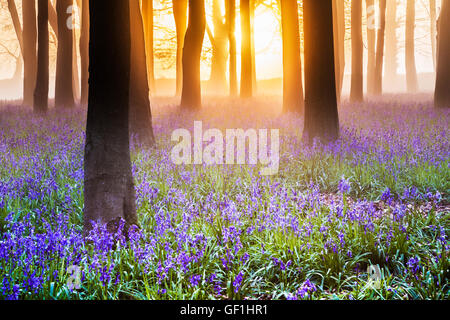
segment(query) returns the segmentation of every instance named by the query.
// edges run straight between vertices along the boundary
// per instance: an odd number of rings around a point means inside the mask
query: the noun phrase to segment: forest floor
[[[343,103],[340,109],[341,138],[332,144],[307,146],[301,140],[303,119],[295,114],[280,115],[281,98],[269,96],[245,101],[205,97],[203,110],[195,114],[182,113],[177,108],[176,100],[171,98],[152,98],[153,124],[158,147],[148,150],[144,149],[132,138],[132,159],[140,230],[132,231],[130,241],[124,241],[120,235],[109,235],[101,224],[96,227],[89,243],[82,238],[84,132],[86,109],[51,110],[46,117],[36,117],[29,109],[6,103],[0,107],[0,298],[9,299],[449,299],[450,165],[449,121],[450,110],[435,110],[428,95],[412,97],[393,95],[361,104]],[[271,176],[259,175],[260,165],[175,165],[171,159],[172,131],[179,128],[193,129],[194,120],[202,120],[204,128],[231,129],[280,129],[280,162],[278,174]]]

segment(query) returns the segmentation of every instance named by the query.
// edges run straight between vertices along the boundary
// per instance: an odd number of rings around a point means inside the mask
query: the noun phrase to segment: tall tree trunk
[[[33,106],[33,98],[36,81],[37,69],[37,33],[36,12],[35,1],[23,1],[22,5],[23,17],[23,41],[24,73],[23,102],[24,105]]]
[[[342,90],[345,67],[345,0],[337,0],[333,2],[333,16],[334,38],[335,62],[336,76],[337,98],[339,102],[340,100]]]
[[[311,144],[315,137],[324,142],[337,139],[339,135],[339,121],[337,104],[335,74],[334,55],[332,0],[304,0],[303,6],[304,14],[305,63],[305,111],[304,140]]]
[[[56,37],[58,37],[58,23],[56,11],[53,5],[51,0],[48,0],[49,14],[49,22],[54,32]]]
[[[24,53],[23,44],[23,35],[22,28],[17,10],[17,8],[14,0],[7,0],[8,8],[9,11],[11,16],[14,28],[19,44],[21,51],[21,57],[22,57]]]
[[[224,17],[221,11],[219,0],[213,0],[213,15],[214,37],[214,41],[211,66],[211,72],[209,84],[210,90],[216,93],[223,94],[227,85],[226,76],[226,72],[228,53],[228,29],[226,19],[224,22]]]
[[[450,61],[448,57],[450,56],[450,0],[442,0],[442,7],[438,23],[437,57],[437,62],[436,83],[434,101],[436,108],[450,108]]]
[[[391,0],[387,2],[387,6],[386,29],[386,53],[385,76],[386,80],[390,83],[395,83],[394,81],[397,76],[397,69],[398,67],[397,58],[398,51],[397,34],[398,25],[397,20],[397,0]]]
[[[406,33],[405,38],[405,57],[406,73],[407,91],[411,93],[418,91],[418,84],[416,67],[415,56],[415,0],[407,0],[406,19],[406,24],[405,29]]]
[[[82,106],[86,106],[88,102],[89,78],[89,0],[82,0],[81,25],[81,31],[79,43],[80,50],[81,64],[81,94],[80,103]]]
[[[430,28],[431,44],[432,52],[433,64],[435,71],[436,69],[436,43],[437,31],[436,10],[436,0],[430,0]]]
[[[147,63],[147,76],[149,83],[149,88],[151,93],[155,93],[155,86],[154,63],[154,28],[153,5],[153,0],[142,0],[142,13],[144,24],[145,44],[145,48]]]
[[[363,50],[362,27],[362,0],[352,0],[351,17],[351,28],[352,50],[352,66],[351,85],[350,102],[362,102],[364,98],[363,93]]]
[[[47,112],[48,108],[49,79],[49,45],[48,22],[48,0],[38,0],[38,44],[37,67],[37,74],[36,85],[34,93],[34,103],[33,107],[35,112],[39,113],[43,113]]]
[[[251,23],[250,14],[250,0],[241,0],[240,3],[241,27],[241,73],[240,94],[241,98],[245,98],[252,97],[253,93],[252,65]]]
[[[70,17],[66,9],[73,4],[73,0],[57,0],[56,7],[58,23],[58,37],[57,60],[56,72],[55,95],[55,106],[58,108],[70,108],[74,107],[73,80],[73,70],[72,66],[73,60],[73,40],[72,29],[67,27],[67,21]]]
[[[381,95],[383,88],[383,68],[384,56],[385,38],[386,16],[386,0],[379,0],[380,26],[378,30],[377,40],[376,61],[375,70],[375,74],[374,95]]]
[[[375,46],[376,42],[375,16],[375,11],[374,0],[366,0],[366,4],[367,30],[367,47],[368,53],[367,76],[367,93],[372,96],[375,92],[375,79],[376,57],[376,50]]]
[[[130,58],[130,22],[129,1],[90,1],[90,76],[89,99],[86,132],[86,142],[84,160],[84,228],[85,234],[90,230],[92,221],[99,221],[109,224],[108,229],[114,232],[120,219],[124,219],[128,225],[137,224],[134,186],[131,167],[129,144],[128,115],[129,111]]]
[[[154,143],[154,137],[153,133],[151,109],[149,95],[149,84],[147,76],[145,44],[144,27],[139,2],[139,0],[130,0],[130,19],[131,41],[131,58],[130,91],[130,106],[129,123],[130,133],[135,134],[140,142],[146,147],[151,147]]]
[[[188,0],[173,0],[173,11],[176,27],[177,46],[176,65],[176,96],[180,96],[182,91],[183,79],[183,67],[182,63],[184,42],[187,28],[187,10]]]
[[[251,36],[251,46],[252,68],[252,87],[253,95],[257,94],[257,86],[256,65],[256,60],[255,39],[255,12],[257,4],[257,0],[250,0],[250,14]]]
[[[225,2],[226,6],[228,31],[229,47],[230,62],[229,63],[229,77],[230,96],[237,96],[237,81],[236,58],[237,60],[236,53],[236,35],[235,31],[236,21],[236,0],[226,0]]]
[[[72,50],[73,50],[72,65],[73,74],[72,83],[74,98],[75,102],[76,101],[80,99],[80,83],[79,72],[78,63],[77,42],[75,29],[72,34],[73,35]]]
[[[189,0],[189,21],[184,44],[182,65],[183,63],[183,84],[181,102],[181,107],[187,109],[197,109],[201,108],[201,89],[200,64],[203,42],[206,27],[205,8],[205,4],[204,0]]]
[[[298,5],[297,1],[287,0],[280,0],[282,29],[283,57],[283,112],[303,112],[304,103],[303,98],[302,71],[301,66],[300,43],[298,12]]]

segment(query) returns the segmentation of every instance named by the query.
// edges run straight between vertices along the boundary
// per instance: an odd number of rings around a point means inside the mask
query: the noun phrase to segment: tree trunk
[[[430,0],[430,28],[431,44],[432,52],[433,64],[435,71],[436,69],[436,56],[437,52],[436,47],[437,27],[436,14],[436,0]]]
[[[82,106],[86,106],[88,102],[89,78],[89,0],[82,0],[81,25],[81,31],[79,43],[80,50],[81,64],[81,94],[80,103]]]
[[[56,7],[58,23],[58,36],[57,59],[56,73],[55,94],[55,106],[58,108],[70,108],[74,107],[73,80],[73,69],[72,65],[73,61],[73,37],[72,30],[67,27],[67,21],[70,17],[67,11],[68,7],[73,4],[73,0],[57,0]]]
[[[187,109],[197,109],[201,108],[201,89],[200,66],[200,62],[206,25],[205,10],[205,4],[204,0],[189,0],[189,21],[184,44],[182,66],[183,64],[183,82],[181,102],[181,107]]]
[[[301,66],[300,45],[300,41],[298,13],[298,5],[297,1],[287,0],[280,0],[282,29],[283,57],[283,112],[303,112],[304,103],[303,98],[302,71]]]
[[[363,89],[363,50],[362,27],[362,0],[352,0],[351,7],[351,30],[352,52],[352,66],[351,85],[350,102],[361,102],[364,100]]]
[[[73,38],[72,47],[73,53],[72,62],[72,66],[73,74],[72,83],[74,98],[75,101],[79,100],[80,96],[80,80],[79,75],[78,60],[76,32],[74,30],[72,34],[73,35],[72,40]]]
[[[333,2],[333,17],[334,37],[335,59],[336,78],[337,96],[338,102],[341,96],[342,90],[345,67],[345,0],[337,0]]]
[[[109,224],[107,229],[114,232],[120,219],[124,219],[129,226],[137,223],[134,186],[131,167],[129,144],[128,117],[129,110],[130,56],[130,22],[129,1],[90,1],[90,78],[89,95],[84,162],[84,227],[85,235],[91,228],[91,222],[98,221]]]
[[[154,138],[152,126],[152,119],[149,95],[149,84],[147,76],[146,61],[144,28],[143,21],[140,9],[139,0],[130,0],[130,19],[131,41],[131,47],[130,100],[130,106],[129,123],[130,133],[136,135],[140,143],[147,147],[154,145]]]
[[[236,36],[235,32],[236,12],[236,0],[226,0],[225,5],[226,3],[227,21],[228,28],[229,50],[230,59],[229,66],[229,74],[230,80],[229,78],[230,85],[229,83],[230,91],[230,96],[234,97],[237,96],[237,81],[236,58],[237,60],[236,53]]]
[[[49,22],[54,32],[56,37],[58,38],[58,24],[56,11],[51,1],[52,0],[48,0],[49,14]]]
[[[254,24],[255,18],[256,0],[250,0],[250,16],[251,36],[250,35],[251,43],[251,51],[252,65],[251,63],[252,71],[251,69],[252,75],[252,95],[255,95],[257,92],[257,86],[256,65],[256,58],[255,43],[255,39]]]
[[[182,62],[184,42],[187,28],[187,0],[173,0],[173,11],[176,27],[177,44],[176,81],[176,96],[180,96],[182,91],[183,79],[183,66]]]
[[[436,108],[450,108],[450,61],[448,58],[450,54],[450,0],[442,0],[442,7],[439,19],[438,26],[437,62],[436,82],[434,102]]]
[[[386,56],[385,73],[385,77],[389,84],[394,84],[397,76],[397,67],[398,69],[397,57],[398,51],[397,34],[398,25],[397,20],[397,0],[391,0],[387,2],[387,7],[386,30]]]
[[[377,95],[381,95],[383,87],[383,67],[384,57],[385,37],[386,15],[386,0],[379,0],[380,26],[378,30],[377,42],[375,73],[374,94]]]
[[[375,13],[374,0],[366,0],[366,10],[367,10],[366,14],[368,23],[367,24],[367,47],[368,53],[367,76],[367,93],[372,96],[375,92],[375,79],[376,57],[376,50],[375,46],[376,40],[375,17]]]
[[[213,0],[213,15],[214,37],[213,51],[212,55],[211,72],[209,83],[210,91],[220,94],[223,94],[227,85],[226,77],[226,73],[228,53],[228,29],[227,24],[221,12],[220,4],[220,0]]]
[[[154,64],[154,31],[153,4],[153,0],[142,0],[142,13],[144,26],[145,42],[145,48],[147,64],[147,76],[149,84],[149,89],[151,93],[155,93],[155,87]]]
[[[8,9],[10,13],[12,20],[14,28],[19,44],[21,51],[21,52],[22,57],[24,53],[23,44],[23,35],[22,28],[15,3],[14,0],[7,0],[8,5]]]
[[[252,54],[251,33],[250,4],[250,0],[240,0],[241,30],[241,83],[240,94],[241,98],[245,98],[252,97],[253,93],[252,65]]]
[[[34,103],[33,108],[36,113],[43,113],[47,112],[48,108],[49,79],[49,45],[48,22],[48,0],[38,0],[38,44],[37,67],[37,76],[36,85],[34,93]]]
[[[23,15],[23,41],[24,73],[23,102],[24,105],[31,106],[33,105],[33,97],[35,88],[37,71],[37,30],[35,1],[23,1],[22,5]]]
[[[416,67],[415,56],[415,0],[407,0],[406,19],[406,24],[405,28],[406,32],[405,39],[405,56],[406,74],[407,88],[407,92],[413,93],[418,90],[418,84]]]
[[[339,135],[339,121],[337,105],[336,90],[334,56],[333,20],[332,0],[304,0],[303,6],[304,14],[305,63],[305,111],[304,140],[309,143],[313,142],[314,138],[317,138],[324,142],[331,141],[337,139]]]

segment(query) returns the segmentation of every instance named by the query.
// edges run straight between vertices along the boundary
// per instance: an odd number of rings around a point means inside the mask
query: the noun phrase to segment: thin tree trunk
[[[201,108],[201,89],[200,66],[200,61],[206,25],[205,10],[205,4],[204,0],[189,0],[189,21],[184,44],[182,65],[183,63],[183,84],[181,102],[181,107],[187,109],[197,109]]]
[[[131,41],[131,63],[130,86],[130,106],[129,123],[130,133],[136,135],[139,142],[146,147],[150,147],[154,145],[154,137],[153,133],[151,109],[149,95],[149,84],[147,76],[146,60],[144,28],[139,2],[139,0],[130,0],[130,19]]]
[[[298,13],[298,5],[297,1],[287,0],[280,0],[282,29],[283,57],[283,112],[303,112],[304,105],[303,96],[302,74],[300,48],[300,39]]]
[[[56,37],[58,38],[58,23],[56,11],[51,1],[52,0],[48,0],[49,14],[49,22],[54,32]]]
[[[147,76],[149,83],[149,89],[151,93],[155,93],[155,88],[154,61],[154,31],[153,4],[153,0],[142,0],[142,13],[144,26],[145,42],[145,48],[147,63]]]
[[[376,57],[376,50],[375,45],[376,41],[375,20],[375,13],[374,0],[366,0],[366,10],[367,10],[366,14],[368,23],[367,24],[367,47],[368,53],[367,76],[367,93],[372,96],[375,92],[375,79]]]
[[[48,0],[38,0],[38,44],[37,67],[37,76],[36,85],[34,93],[34,111],[38,113],[43,113],[47,112],[48,108],[49,79],[49,45],[48,22]]]
[[[304,14],[305,63],[305,111],[304,140],[309,143],[313,142],[314,138],[318,138],[324,142],[331,141],[337,139],[339,135],[339,121],[337,105],[336,90],[334,56],[333,23],[332,0],[304,0],[303,6]]]
[[[214,37],[214,41],[211,66],[211,73],[209,83],[210,91],[220,94],[223,94],[227,85],[226,76],[226,72],[228,53],[228,30],[227,23],[222,15],[219,0],[213,0],[213,15]]]
[[[88,102],[89,78],[89,0],[82,0],[81,25],[81,31],[79,43],[80,50],[81,64],[81,94],[80,103],[82,106],[86,106]]]
[[[362,27],[362,0],[352,0],[351,7],[351,18],[352,16],[351,25],[352,53],[352,68],[351,85],[350,102],[361,102],[364,100],[363,89],[363,50]]]
[[[435,71],[436,69],[436,56],[437,52],[436,47],[437,27],[436,14],[436,0],[430,0],[430,28],[431,44],[432,52],[433,64]]]
[[[23,1],[22,5],[23,17],[23,38],[24,76],[23,99],[23,105],[33,106],[33,97],[35,88],[37,71],[37,29],[36,12],[35,1]]]
[[[437,57],[437,62],[436,83],[434,101],[436,108],[450,108],[450,61],[448,58],[450,55],[450,0],[442,0],[442,7],[438,23]]]
[[[251,32],[250,5],[250,0],[241,0],[240,4],[241,26],[241,73],[240,94],[241,98],[247,98],[252,97],[253,93],[252,65],[252,55]]]
[[[256,65],[256,61],[255,40],[255,30],[254,32],[255,27],[254,24],[255,18],[256,0],[250,0],[250,18],[251,34],[250,39],[251,37],[251,51],[252,65],[251,63],[252,71],[252,95],[255,95],[257,92],[257,86]]]
[[[74,30],[72,34],[73,36],[72,48],[73,52],[72,63],[73,76],[72,83],[74,98],[75,101],[79,100],[80,96],[80,80],[79,75],[78,60],[76,32]]]
[[[338,103],[340,100],[342,90],[344,73],[345,67],[345,0],[337,0],[333,2],[333,17],[334,37],[335,59],[336,79],[337,95]]]
[[[73,37],[72,30],[67,27],[67,20],[69,17],[67,11],[68,7],[73,4],[72,0],[57,0],[56,7],[58,22],[58,37],[57,60],[56,74],[55,93],[55,106],[58,108],[70,108],[74,107],[73,80],[73,47],[72,49],[73,41]]]
[[[391,0],[387,2],[387,7],[386,30],[386,53],[385,76],[386,80],[391,84],[395,83],[394,79],[395,80],[397,76],[397,67],[398,69],[397,57],[398,51],[397,34],[398,25],[397,20],[397,0]]]
[[[407,0],[406,19],[406,24],[405,28],[406,32],[405,39],[405,59],[406,71],[407,91],[414,94],[418,89],[418,84],[416,67],[415,56],[415,0]]]
[[[229,67],[229,78],[230,96],[234,97],[237,96],[237,81],[236,58],[237,60],[236,53],[236,36],[235,32],[236,12],[236,0],[226,0],[227,23],[228,27],[229,51],[230,58]]]
[[[131,167],[129,144],[128,115],[129,111],[130,57],[131,46],[129,1],[90,1],[90,76],[89,99],[86,132],[86,140],[84,160],[84,229],[85,235],[92,228],[91,222],[96,221],[108,224],[108,231],[115,232],[120,219],[125,219],[126,226],[137,224],[134,186]]]
[[[24,53],[23,44],[23,35],[22,28],[16,6],[14,0],[7,0],[8,5],[8,9],[10,13],[12,20],[14,28],[19,44],[21,51],[22,57]]]
[[[375,74],[374,95],[381,95],[383,88],[383,67],[384,57],[385,37],[386,15],[386,0],[379,0],[380,14],[380,26],[378,30],[377,40],[376,61],[375,70]]]
[[[173,11],[176,27],[177,47],[177,51],[176,60],[177,58],[176,67],[176,96],[180,96],[182,91],[183,79],[183,63],[182,65],[184,43],[187,27],[187,10],[188,0],[173,0]]]

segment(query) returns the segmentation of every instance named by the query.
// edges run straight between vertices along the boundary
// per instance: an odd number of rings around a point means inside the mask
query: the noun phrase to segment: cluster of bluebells
[[[9,108],[2,108],[0,122],[0,298],[15,299],[46,296],[50,289],[64,291],[69,275],[66,270],[71,266],[80,266],[82,289],[88,291],[91,284],[97,284],[106,291],[118,288],[121,281],[125,281],[124,269],[138,279],[147,274],[158,286],[158,295],[166,294],[174,277],[182,277],[186,287],[193,291],[200,286],[210,286],[214,295],[221,295],[228,282],[232,283],[235,293],[241,292],[251,274],[242,267],[249,267],[251,256],[258,245],[265,265],[275,268],[278,274],[299,274],[302,262],[295,260],[290,250],[284,255],[270,251],[271,235],[276,234],[295,240],[300,252],[307,254],[316,253],[324,266],[337,256],[349,260],[358,255],[380,249],[386,251],[386,261],[397,252],[397,244],[406,249],[411,227],[407,218],[414,210],[407,206],[408,201],[428,201],[438,204],[445,196],[435,190],[423,193],[415,186],[405,185],[399,198],[388,186],[380,194],[380,199],[391,206],[387,214],[378,209],[374,202],[361,198],[347,204],[344,197],[352,191],[353,181],[343,175],[338,185],[339,197],[331,201],[325,200],[318,186],[311,184],[307,190],[301,191],[277,179],[262,177],[249,171],[245,180],[233,166],[219,167],[220,175],[226,178],[227,187],[221,189],[205,166],[179,167],[170,162],[170,143],[149,153],[140,153],[137,145],[133,143],[133,173],[135,178],[138,213],[143,229],[131,228],[127,242],[120,228],[116,234],[110,234],[102,223],[94,224],[90,235],[84,239],[81,230],[84,134],[82,129],[84,114],[80,111],[68,111],[58,115],[51,113],[49,118],[36,118],[28,113]],[[325,154],[352,167],[383,165],[387,175],[400,180],[403,171],[425,164],[448,171],[449,152],[447,120],[433,111],[419,109],[416,113],[414,131],[406,129],[412,122],[398,110],[395,125],[390,129],[376,121],[357,127],[353,113],[344,110],[341,139],[328,145],[305,146],[295,135],[282,136],[283,159],[310,159]],[[448,229],[441,225],[432,225],[428,228],[436,234],[434,247],[441,248],[432,259],[443,260],[448,249]],[[171,128],[184,127],[183,119],[168,117],[155,120],[155,136],[169,138]],[[303,299],[311,296],[319,288],[307,279],[288,299]],[[407,267],[415,277],[420,273],[426,262],[408,256]],[[211,181],[211,190],[199,190],[198,185]],[[355,246],[355,229],[360,233],[361,241]],[[271,123],[275,127],[287,120],[282,118]],[[424,111],[428,116],[428,123],[419,117]],[[384,113],[374,119],[391,118]],[[425,128],[431,123],[435,123],[433,131]],[[295,119],[292,127],[298,127]]]

